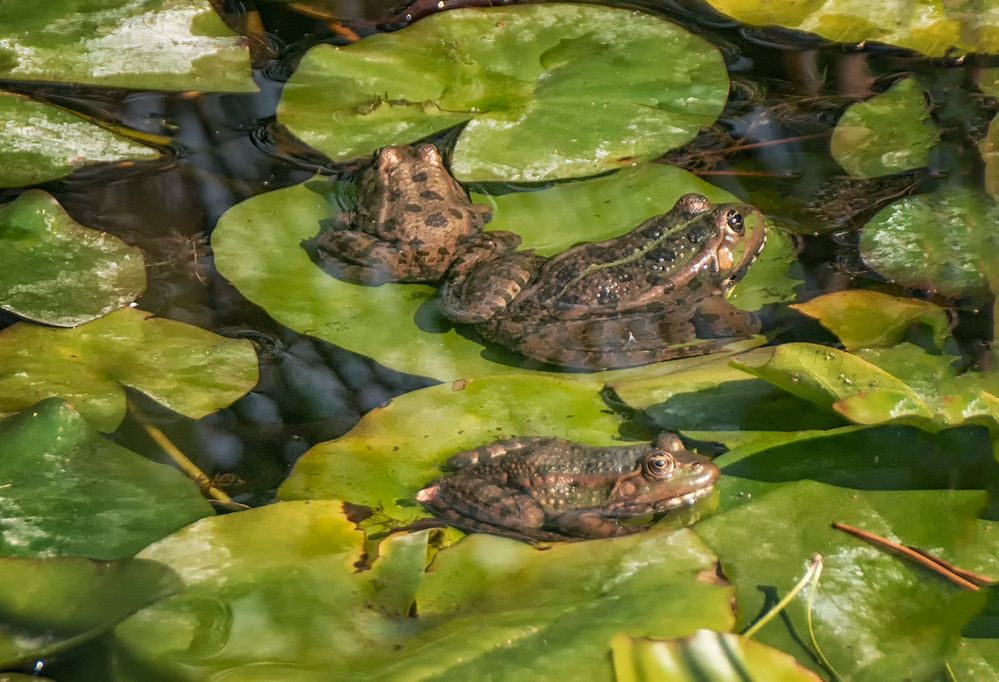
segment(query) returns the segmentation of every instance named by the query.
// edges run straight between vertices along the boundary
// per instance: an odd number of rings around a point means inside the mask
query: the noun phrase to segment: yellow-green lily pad
[[[0,415],[20,411],[47,397],[58,396],[70,403],[97,429],[107,432],[116,429],[126,412],[125,385],[140,391],[170,409],[196,419],[227,406],[251,389],[257,382],[257,357],[251,341],[228,339],[184,323],[151,317],[149,312],[124,307],[94,321],[67,330],[19,323],[0,331]]]
[[[312,262],[300,242],[311,239],[340,213],[335,185],[316,178],[309,182],[258,196],[234,206],[222,216],[212,238],[217,268],[247,297],[284,325],[372,358],[392,369],[446,380],[516,371],[523,361],[463,336],[439,311],[434,287],[420,284],[387,284],[380,287],[359,286],[331,277]],[[555,253],[580,241],[606,239],[627,232],[647,218],[668,211],[683,193],[700,192],[716,203],[735,200],[731,195],[678,168],[650,163],[591,180],[559,184],[547,189],[494,196],[474,194],[474,201],[491,204],[495,218],[488,227],[511,230],[524,236],[523,248],[537,248],[544,253]],[[787,298],[796,281],[770,270],[762,283],[754,274],[756,267],[785,257],[788,242],[768,237],[768,245],[737,289],[765,289],[766,293],[746,294],[771,301],[775,289]]]
[[[84,227],[72,219],[53,197],[39,190],[29,190],[0,210],[0,306],[22,317],[57,326],[74,326],[93,319],[133,301],[145,289],[146,281],[142,252],[110,234]]]
[[[930,150],[939,140],[939,131],[931,119],[922,89],[914,78],[908,78],[894,85],[888,90],[849,107],[834,128],[830,145],[833,157],[852,176],[870,178],[926,166]]]
[[[665,532],[657,530],[617,539],[558,544],[543,552],[509,539],[477,534],[436,553],[428,571],[428,533],[397,534],[382,542],[369,570],[358,571],[363,537],[341,512],[337,501],[282,502],[255,510],[202,520],[141,552],[140,558],[160,561],[175,570],[185,583],[185,591],[139,612],[116,627],[114,649],[119,673],[126,679],[216,679],[325,680],[356,676],[382,680],[518,678],[528,671],[535,678],[611,679],[612,671],[606,645],[613,633],[676,638],[703,628],[725,630],[731,626],[730,587],[704,576],[713,575],[714,558],[691,531]]]
[[[59,178],[85,165],[131,159],[156,159],[159,152],[95,125],[65,110],[30,100],[20,95],[0,92],[0,187],[17,187],[35,184]]]
[[[0,72],[9,80],[74,83],[146,90],[190,90],[240,92],[255,92],[257,88],[251,76],[248,50],[219,17],[208,0],[60,0],[56,2],[36,2],[32,0],[5,0],[0,6]]]
[[[368,154],[385,145],[412,142],[464,122],[452,159],[453,172],[463,181],[534,181],[585,176],[651,159],[688,141],[719,115],[728,95],[728,78],[721,55],[713,45],[675,25],[646,13],[591,5],[550,3],[501,8],[458,9],[431,15],[398,32],[377,34],[345,47],[315,46],[305,55],[283,91],[277,119],[301,139],[338,162]]]

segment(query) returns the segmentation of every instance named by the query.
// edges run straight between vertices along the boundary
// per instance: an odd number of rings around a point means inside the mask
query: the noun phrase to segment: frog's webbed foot
[[[761,326],[758,316],[753,313],[736,308],[721,296],[713,296],[702,301],[693,319],[698,338],[747,337],[759,333]]]
[[[493,461],[505,455],[565,441],[552,437],[528,436],[501,440],[473,449],[460,452],[454,455],[446,462],[445,469],[458,469],[475,464]]]

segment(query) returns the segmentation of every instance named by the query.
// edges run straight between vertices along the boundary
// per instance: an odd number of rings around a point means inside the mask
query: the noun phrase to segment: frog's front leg
[[[739,309],[726,301],[722,296],[718,295],[707,298],[701,302],[692,321],[696,329],[697,337],[702,338],[747,337],[760,332],[761,326],[758,316],[753,313]]]
[[[595,539],[629,535],[645,529],[643,526],[624,525],[617,519],[603,515],[600,511],[591,509],[568,512],[557,517],[549,526],[555,526],[560,532],[570,536]]]

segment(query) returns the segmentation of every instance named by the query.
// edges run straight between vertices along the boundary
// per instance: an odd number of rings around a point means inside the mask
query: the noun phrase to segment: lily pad
[[[41,3],[30,0],[4,0],[0,9],[0,70],[8,80],[76,83],[145,90],[190,90],[240,92],[255,92],[257,88],[251,77],[248,51],[238,36],[228,29],[207,0],[62,0],[56,3]]]
[[[0,489],[0,554],[10,556],[80,555],[96,559],[123,559],[187,524],[214,513],[194,483],[176,469],[149,460],[100,436],[78,413],[60,399],[51,398],[0,424],[0,470],[4,484]]]
[[[940,350],[950,335],[950,318],[946,309],[924,300],[898,297],[870,290],[844,290],[816,297],[805,303],[790,306],[801,313],[817,320],[840,339],[847,350],[868,347],[889,347],[905,341],[908,336],[928,335],[934,350]]]
[[[606,642],[619,631],[638,636],[683,636],[701,628],[726,629],[731,625],[730,588],[710,579],[714,559],[690,531],[645,533],[617,539],[564,544],[542,551],[508,539],[477,535],[439,552],[427,571],[427,533],[397,534],[382,542],[370,571],[356,571],[363,537],[341,513],[338,501],[281,503],[250,511],[201,521],[148,548],[140,556],[170,565],[185,580],[185,592],[141,611],[117,627],[115,648],[119,672],[129,679],[214,678],[324,680],[352,675],[384,680],[513,678],[527,670],[543,680],[561,676],[611,678]]]
[[[594,445],[615,444],[615,434],[621,421],[599,398],[599,382],[523,375],[474,378],[422,389],[394,399],[388,406],[370,411],[348,434],[336,440],[318,444],[301,457],[278,492],[281,499],[340,499],[379,510],[379,521],[388,526],[404,524],[428,515],[415,501],[415,495],[427,482],[440,475],[440,466],[454,453],[505,438],[531,435],[556,436]]]
[[[999,271],[999,232],[994,228],[999,222],[999,209],[988,195],[974,190],[955,187],[945,187],[933,193],[906,198],[879,211],[863,228],[859,244],[862,257],[867,265],[881,275],[902,285],[938,291],[945,296],[958,296],[988,292],[988,276]]]
[[[72,404],[97,430],[113,431],[125,416],[126,406],[125,385],[141,391],[168,408],[196,420],[230,404],[251,389],[257,382],[257,358],[251,341],[231,340],[180,322],[152,317],[150,313],[125,307],[96,320],[71,329],[55,329],[21,322],[0,331],[0,414],[18,412],[47,397],[58,396]]]
[[[323,226],[340,214],[335,185],[316,179],[300,185],[264,194],[238,204],[223,215],[211,238],[218,268],[244,295],[284,325],[372,358],[393,369],[444,380],[516,371],[523,361],[461,335],[439,311],[434,287],[418,284],[389,284],[379,287],[356,285],[333,278],[314,265],[300,243],[315,236]],[[626,232],[648,218],[668,211],[682,194],[698,191],[716,202],[731,201],[735,198],[678,168],[651,163],[592,180],[560,184],[544,190],[492,196],[475,194],[473,200],[493,206],[494,219],[491,228],[513,230],[524,237],[523,248],[537,248],[544,253],[555,253],[580,241],[606,239]],[[754,286],[753,269],[768,257],[765,250],[739,287]],[[773,287],[775,283],[755,281],[758,286]],[[767,240],[777,246],[778,257],[780,240]]]
[[[799,664],[793,657],[770,647],[734,634],[702,630],[688,637],[672,640],[658,640],[617,635],[610,641],[617,682],[644,682],[648,680],[669,680],[673,682],[727,682],[738,679],[780,682],[818,682],[822,679]]]
[[[708,0],[714,8],[745,23],[760,25],[775,25],[815,33],[831,41],[850,42],[878,41],[918,51],[931,56],[946,56],[950,51],[992,53],[999,52],[999,22],[993,16],[994,3],[989,0],[971,12],[964,5],[941,2],[937,0],[886,0],[876,3],[864,3],[851,0],[830,0],[799,3],[775,3],[768,0]]]
[[[738,628],[746,627],[800,578],[814,552],[822,555],[825,567],[813,598],[812,625],[818,645],[841,679],[934,679],[942,676],[944,658],[956,651],[963,625],[984,605],[984,593],[964,592],[923,569],[830,527],[831,522],[842,522],[953,558],[953,548],[977,543],[977,513],[987,500],[984,491],[882,491],[846,489],[802,480],[698,524],[697,532],[719,553],[723,570],[737,588]],[[798,598],[784,612],[789,620],[775,619],[758,631],[755,639],[795,655],[798,660],[816,669],[805,619],[806,599]]]
[[[922,90],[915,79],[909,78],[894,85],[888,90],[849,107],[834,128],[830,144],[833,157],[852,176],[870,178],[927,166],[930,149],[939,141],[939,131],[930,118],[929,112]]]
[[[431,15],[402,30],[374,35],[346,47],[317,46],[308,51],[284,89],[277,120],[308,144],[339,162],[368,154],[385,145],[410,142],[465,122],[452,157],[452,170],[462,181],[539,181],[590,175],[651,159],[690,140],[719,115],[728,95],[728,77],[719,51],[709,43],[675,25],[641,12],[580,4],[542,4],[503,8],[454,10]]]
[[[182,586],[176,575],[168,568],[154,561],[130,559],[108,562],[94,561],[81,557],[18,558],[1,557],[0,565],[0,667],[8,668],[52,656],[102,634],[136,610],[178,591]]]
[[[0,92],[0,187],[17,187],[35,184],[59,178],[85,165],[106,162],[115,162],[128,159],[153,159],[159,157],[159,152],[95,125],[67,111],[13,94]],[[0,39],[0,60],[3,48]],[[0,14],[7,8],[5,3]]]
[[[93,319],[133,301],[145,289],[146,281],[142,252],[112,235],[85,227],[74,221],[52,196],[39,190],[31,190],[22,194],[12,203],[0,209],[0,306],[25,318],[58,326],[74,326]]]

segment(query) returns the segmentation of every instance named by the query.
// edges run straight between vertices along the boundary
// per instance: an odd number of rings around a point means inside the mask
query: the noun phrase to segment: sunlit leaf
[[[833,157],[850,175],[869,178],[926,166],[930,149],[939,141],[939,131],[929,117],[929,113],[921,88],[913,77],[896,84],[887,91],[848,108],[838,122],[833,132],[830,145]]]
[[[466,121],[456,145],[451,167],[463,181],[537,181],[590,175],[653,158],[689,140],[718,116],[728,93],[728,79],[717,48],[673,24],[643,13],[582,4],[543,4],[504,8],[456,10],[434,14],[402,30],[374,35],[346,47],[319,45],[307,53],[283,91],[277,119],[302,140],[338,161],[369,154],[384,145],[411,142]]]
[[[60,399],[49,399],[0,424],[0,555],[15,556],[80,555],[98,559],[124,558],[181,527],[214,512],[194,483],[174,468],[150,461],[102,437],[74,410]]]
[[[146,90],[187,90],[253,92],[257,89],[251,77],[248,50],[240,44],[240,38],[229,30],[207,0],[61,0],[57,2],[36,2],[32,0],[5,0],[0,5],[0,71],[7,80],[67,82]]]
[[[876,3],[865,3],[848,0],[812,0],[808,2],[771,2],[767,0],[708,0],[713,7],[743,22],[760,25],[773,24],[818,34],[829,40],[845,42],[877,41],[916,50],[932,56],[943,56],[950,51],[994,53],[999,51],[999,22],[994,17],[995,2],[988,0],[971,10],[961,3],[949,3],[936,0],[886,0]]]
[[[136,388],[168,408],[192,418],[200,418],[232,403],[257,383],[257,357],[250,341],[232,340],[180,322],[150,317],[150,313],[125,307],[96,320],[71,329],[55,329],[21,322],[0,331],[0,414],[20,411],[47,397],[60,396],[73,405],[93,426],[103,431],[113,431],[123,419],[126,407],[124,386]]]
[[[839,338],[848,351],[866,347],[886,347],[900,343],[910,336],[926,332],[936,349],[941,348],[949,335],[950,319],[946,310],[930,302],[913,298],[904,298],[867,290],[843,290],[819,296],[804,303],[790,306],[798,311],[817,320]]]
[[[74,221],[53,197],[39,190],[31,190],[22,194],[12,203],[0,209],[0,306],[25,318],[60,326],[73,326],[90,320],[129,303],[142,292],[146,285],[145,269],[141,250],[129,246],[113,235],[87,228]]]
[[[59,178],[87,164],[121,161],[127,159],[154,159],[160,155],[156,150],[140,145],[93,124],[67,111],[13,94],[0,92],[0,187],[16,187],[34,184]],[[7,4],[0,8],[0,15],[4,12]],[[2,59],[2,41],[0,41],[0,59]]]
[[[615,632],[673,637],[692,633],[699,628],[726,629],[731,625],[730,588],[711,579],[714,558],[690,531],[644,533],[617,539],[561,544],[544,551],[507,539],[476,534],[437,554],[427,572],[427,533],[397,534],[382,542],[371,569],[358,572],[362,537],[333,501],[283,502],[251,511],[203,520],[148,548],[139,556],[168,564],[184,579],[186,591],[134,615],[117,628],[116,660],[127,679],[332,679],[363,675],[381,680],[515,678],[526,670],[539,679],[567,676],[603,679],[612,675],[606,644]]]
[[[178,591],[182,584],[169,568],[153,561],[130,559],[109,562],[95,561],[79,557],[19,558],[4,557],[0,559],[0,667],[9,668],[21,663],[30,663],[73,647],[106,631],[133,612],[148,604]]]

